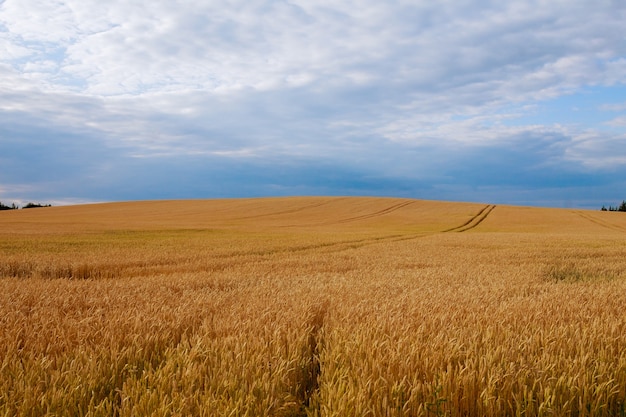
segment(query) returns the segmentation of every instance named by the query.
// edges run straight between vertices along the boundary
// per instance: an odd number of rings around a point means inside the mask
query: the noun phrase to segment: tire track
[[[496,205],[486,205],[479,212],[466,222],[459,226],[441,231],[390,234],[339,241],[321,242],[301,245],[293,247],[276,248],[266,250],[264,249],[252,251],[234,252],[213,257],[226,262],[238,257],[240,264],[254,263],[272,256],[301,252],[316,251],[326,251],[330,253],[335,253],[347,250],[360,248],[366,246],[390,242],[396,242],[414,240],[449,232],[464,232],[474,228],[484,221],[491,212],[495,209]],[[339,221],[341,222],[359,221],[357,220],[379,217],[393,212],[416,202],[413,201],[406,201],[391,206],[377,212],[345,219]],[[310,206],[297,209],[298,211],[311,207]],[[239,259],[245,257],[250,259]],[[335,224],[338,222],[328,223]]]
[[[235,258],[248,257],[253,258],[239,261],[243,264],[253,262],[257,262],[261,259],[277,255],[301,252],[316,251],[325,251],[332,253],[378,244],[389,242],[396,242],[414,240],[449,232],[463,232],[474,228],[484,221],[489,214],[495,209],[496,205],[486,205],[474,216],[462,225],[449,229],[438,231],[389,234],[338,241],[322,242],[298,245],[298,246],[238,252],[238,251],[213,257],[223,261],[228,261]],[[343,219],[338,222],[327,223],[331,225],[341,222],[359,221],[358,220],[378,217],[391,213],[409,205],[415,203],[415,201],[405,201],[388,207],[382,210],[364,215]],[[293,210],[300,211],[311,207],[311,205]],[[315,206],[327,204],[325,201],[324,203],[314,205]]]
[[[231,267],[236,259],[236,265],[254,264],[278,255],[317,251],[331,253],[336,253],[347,250],[356,249],[377,244],[415,240],[449,232],[463,232],[477,227],[495,209],[496,205],[486,205],[477,214],[463,224],[459,226],[441,231],[431,231],[389,234],[337,241],[332,241],[303,244],[297,246],[250,250],[236,251],[228,253],[210,255],[211,260],[210,264],[195,265],[191,262],[186,262],[179,260],[156,265],[130,266],[128,271],[117,271],[132,276],[142,276],[150,273],[150,269],[157,268],[163,273],[162,269],[167,269],[168,266],[175,266],[178,274],[183,267],[185,272],[211,272]],[[356,220],[375,217],[387,214],[407,206],[414,202],[410,201],[391,206],[377,212],[351,218]],[[296,210],[300,211],[311,207],[307,206]]]
[[[358,216],[342,219],[335,222],[329,223],[327,224],[340,224],[345,223],[378,217],[388,214],[410,205],[415,203],[415,201],[405,201],[391,206],[384,209],[376,212]]]
[[[289,214],[295,213],[319,207],[339,201],[344,200],[345,198],[337,198],[327,201],[320,202],[318,203],[310,204],[300,207],[292,209],[274,212],[255,215],[240,217],[235,218],[234,220],[243,220],[274,216],[278,215]]]
[[[589,215],[578,211],[574,213],[578,214],[581,217],[595,224],[615,231],[622,232],[622,233],[626,232],[626,228],[616,225],[610,223],[603,220],[600,220]]]
[[[496,207],[496,205],[486,205],[474,216],[462,225],[441,231],[396,234],[373,237],[368,238],[308,245],[284,250],[284,252],[317,250],[324,249],[334,252],[387,242],[414,240],[441,233],[454,232],[463,232],[473,229],[483,222]],[[342,220],[340,222],[358,221],[357,220],[372,218],[384,215],[400,209],[416,202],[408,201],[391,206],[377,212]],[[335,224],[339,222],[329,223],[330,224]]]
[[[474,216],[465,223],[459,226],[449,229],[443,231],[443,233],[452,232],[464,232],[472,229],[476,227],[485,220],[490,213],[495,209],[496,205],[486,205]]]
[[[288,248],[281,248],[267,251],[263,250],[256,252],[247,252],[238,255],[258,256],[262,257],[267,256],[271,256],[283,253],[305,252],[313,250],[326,250],[333,253],[345,250],[358,248],[366,246],[388,242],[395,242],[411,240],[423,238],[441,233],[456,232],[463,232],[473,229],[483,222],[496,207],[496,205],[485,205],[479,212],[466,222],[459,226],[441,231],[393,234],[341,241],[329,242],[324,242]],[[413,201],[408,201],[391,206],[377,212],[355,217],[348,219],[343,219],[343,222],[353,221],[381,216],[392,212],[414,203]],[[227,258],[233,255],[226,255]]]

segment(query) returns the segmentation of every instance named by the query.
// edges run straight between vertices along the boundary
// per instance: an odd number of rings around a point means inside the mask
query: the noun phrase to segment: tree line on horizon
[[[11,204],[11,206],[6,205],[1,202],[0,203],[0,211],[9,210],[15,210],[20,209],[20,207],[14,203]],[[29,202],[29,203],[22,207],[24,209],[30,208],[51,207],[51,204],[38,204]]]
[[[618,206],[612,207],[614,206],[609,206],[608,208],[603,205],[601,209],[601,211],[613,211],[626,212],[626,201],[622,201],[622,203]]]

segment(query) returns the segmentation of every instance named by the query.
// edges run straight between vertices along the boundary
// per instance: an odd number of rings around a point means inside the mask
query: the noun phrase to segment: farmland
[[[626,415],[626,217],[624,213],[382,198],[287,198],[134,202],[17,210],[0,213],[0,416],[84,415],[95,416],[503,416],[607,416]]]

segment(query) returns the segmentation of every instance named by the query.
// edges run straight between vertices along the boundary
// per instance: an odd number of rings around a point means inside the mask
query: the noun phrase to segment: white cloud
[[[7,28],[10,33],[14,34],[27,43],[31,42],[54,43],[65,43],[71,40],[75,35],[76,24],[71,11],[63,1],[55,0],[5,0],[0,6],[0,22]]]
[[[571,160],[579,162],[586,167],[593,169],[606,170],[611,170],[624,167],[626,164],[626,134],[600,132],[589,130],[591,131],[578,132],[572,139],[572,143],[566,151],[566,157]]]
[[[626,127],[626,116],[621,116],[613,119],[606,123],[610,126],[619,127]]]
[[[0,32],[0,56],[4,57],[5,60],[16,60],[25,58],[31,55],[31,51],[27,48],[23,47],[19,45],[12,39],[10,35],[5,32]]]
[[[601,110],[606,111],[617,112],[626,111],[626,102],[622,102],[624,103],[619,103],[605,104],[600,107]]]
[[[598,76],[598,71],[588,72],[588,58],[616,56],[615,45],[620,36],[620,11],[596,5],[565,7],[557,2],[548,5],[531,1],[488,5],[455,2],[439,4],[360,2],[310,2],[250,1],[239,4],[230,2],[183,2],[180,6],[164,1],[101,2],[82,0],[49,2],[6,0],[0,13],[0,19],[17,40],[14,47],[40,48],[36,42],[67,48],[58,61],[64,72],[86,82],[86,91],[105,95],[184,87],[213,91],[245,88],[268,89],[305,85],[317,81],[323,85],[380,81],[383,74],[387,84],[408,84],[421,91],[431,88],[447,88],[487,79],[504,83],[518,82],[521,75],[523,90],[537,91],[560,82],[576,85]],[[38,11],[28,18],[32,10]]]

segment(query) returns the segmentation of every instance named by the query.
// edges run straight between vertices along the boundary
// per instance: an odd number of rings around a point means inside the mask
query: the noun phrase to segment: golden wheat
[[[278,199],[124,203],[25,210],[0,214],[0,416],[82,415],[155,416],[191,415],[276,416],[502,416],[608,416],[626,414],[626,216],[616,213],[510,207],[376,198],[296,198]]]

